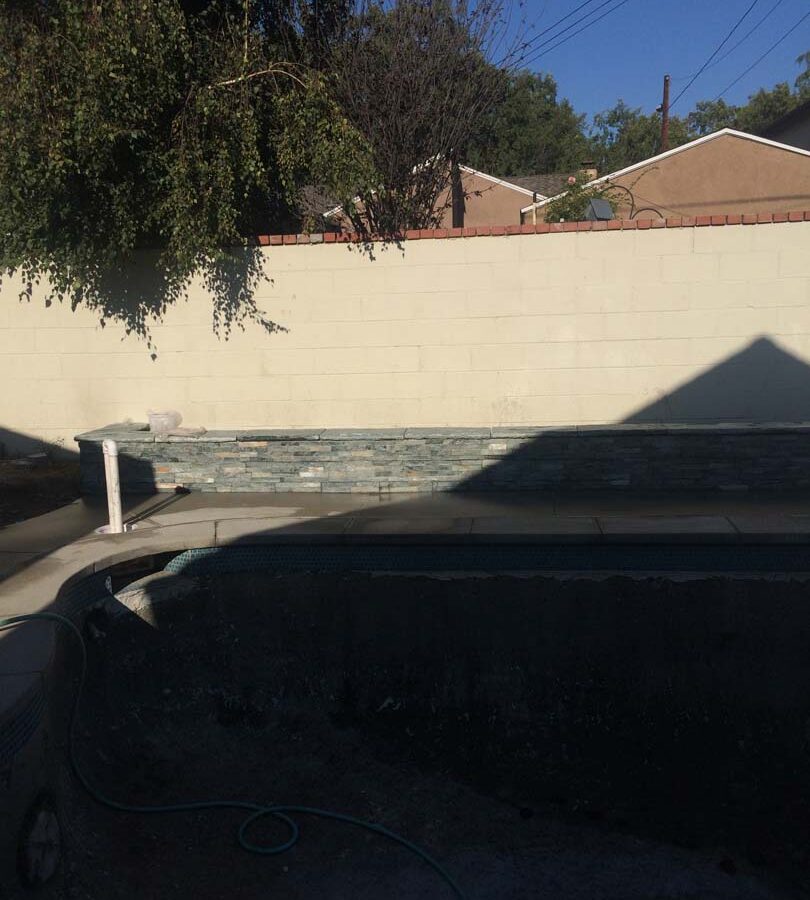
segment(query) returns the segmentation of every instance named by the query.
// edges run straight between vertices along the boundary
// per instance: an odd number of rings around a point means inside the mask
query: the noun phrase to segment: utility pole
[[[663,100],[661,108],[662,115],[661,130],[661,153],[666,152],[669,148],[669,109],[670,103],[669,99],[670,91],[670,75],[664,75],[663,96]]]

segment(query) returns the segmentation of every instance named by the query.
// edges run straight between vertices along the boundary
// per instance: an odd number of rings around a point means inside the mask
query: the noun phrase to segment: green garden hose
[[[215,809],[241,809],[250,813],[238,826],[238,844],[248,852],[266,855],[277,855],[290,850],[298,841],[300,834],[299,828],[292,815],[301,814],[339,821],[353,825],[384,837],[408,849],[436,871],[460,900],[464,900],[464,894],[446,869],[416,844],[380,825],[348,815],[318,808],[294,805],[278,805],[268,806],[255,802],[236,800],[212,800],[166,805],[143,806],[127,804],[108,798],[92,784],[78,763],[74,737],[87,669],[87,653],[84,640],[79,630],[71,620],[57,613],[42,612],[0,618],[0,631],[32,621],[50,621],[66,627],[76,639],[81,652],[81,670],[70,718],[68,748],[70,763],[75,776],[90,796],[100,804],[116,811],[138,814],[174,813]],[[275,845],[259,845],[248,840],[246,833],[254,823],[263,817],[273,817],[287,827],[289,835],[286,841]]]

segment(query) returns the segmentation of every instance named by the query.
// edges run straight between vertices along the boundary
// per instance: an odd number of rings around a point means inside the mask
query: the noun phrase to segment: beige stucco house
[[[535,175],[503,180],[466,166],[459,166],[462,181],[463,225],[467,227],[490,225],[508,225],[519,224],[521,210],[526,204],[542,200],[559,192],[566,182],[567,174]],[[453,214],[449,188],[439,201],[439,208],[444,208],[441,227],[453,227]]]
[[[657,218],[725,214],[787,212],[810,209],[810,151],[731,129],[724,129],[590,182],[593,186],[616,187],[614,195],[620,203],[615,214],[618,218]],[[521,208],[521,221],[525,223],[543,222],[549,198],[542,198]]]
[[[501,179],[464,165],[460,165],[461,184],[459,212],[463,226],[470,227],[488,225],[515,225],[521,222],[521,209],[527,205],[561,192],[569,173],[522,176],[511,179]],[[353,230],[340,205],[321,211],[321,216],[328,230]],[[436,209],[441,211],[440,227],[449,228],[453,226],[453,206],[450,186],[437,201]]]

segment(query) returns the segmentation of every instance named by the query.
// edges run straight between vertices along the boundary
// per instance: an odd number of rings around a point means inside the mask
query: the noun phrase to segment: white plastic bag
[[[182,417],[180,413],[174,410],[162,411],[157,411],[149,410],[147,414],[148,416],[149,430],[158,433],[167,433],[177,428],[182,421]]]

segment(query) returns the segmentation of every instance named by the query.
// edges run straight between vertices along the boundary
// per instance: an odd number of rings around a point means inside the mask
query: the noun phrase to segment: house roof
[[[502,179],[465,165],[460,165],[458,169],[467,174],[477,176],[498,185],[525,195],[533,199],[536,194],[545,198],[551,193],[560,192],[568,177],[568,173],[543,174],[524,176],[510,177]],[[307,211],[313,216],[329,218],[341,212],[342,208],[337,202],[321,194],[319,199],[317,188],[308,186],[302,189],[300,205],[304,209],[304,194],[306,190],[308,204]],[[323,198],[323,203],[317,207],[317,211],[309,204]],[[359,198],[354,198],[357,203]]]
[[[461,164],[458,168],[463,172],[474,175],[520,193],[533,196],[536,192],[544,197],[548,196],[548,191],[537,186],[543,179],[557,179],[557,175],[537,175],[510,177],[502,179]],[[549,185],[553,184],[556,190],[556,181],[550,181]],[[568,176],[558,176],[564,180]]]
[[[302,216],[314,219],[318,219],[323,216],[325,210],[333,209],[337,205],[338,200],[316,185],[305,185],[300,188],[298,196],[298,209]]]
[[[771,134],[778,133],[787,127],[789,127],[805,119],[810,119],[810,99],[808,99],[769,125],[763,132],[763,137],[768,138]]]
[[[515,185],[525,188],[532,192],[537,193],[547,198],[558,194],[564,190],[571,172],[565,173],[552,173],[510,177],[508,180]]]
[[[596,186],[633,172],[670,157],[690,150],[723,136],[730,136],[762,144],[786,151],[810,157],[810,151],[730,128],[725,128],[672,149],[596,179],[588,183],[589,186]],[[528,212],[535,208],[540,207],[562,195],[566,191],[562,191],[555,196],[548,197],[521,209],[521,213]]]

